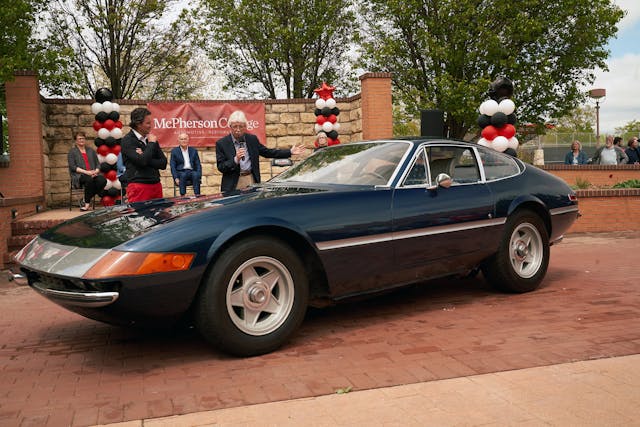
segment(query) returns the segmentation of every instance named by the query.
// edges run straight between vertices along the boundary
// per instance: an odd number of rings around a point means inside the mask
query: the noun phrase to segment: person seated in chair
[[[79,131],[74,133],[75,146],[71,148],[68,154],[68,165],[71,176],[71,181],[73,188],[84,188],[84,197],[79,210],[85,211],[89,210],[91,201],[95,195],[102,195],[105,186],[107,182],[105,176],[100,172],[98,159],[96,151],[89,147],[86,147],[86,136],[84,132]]]
[[[170,164],[172,176],[175,183],[179,188],[180,195],[183,196],[186,194],[186,188],[189,181],[193,184],[194,193],[196,197],[200,196],[200,188],[202,172],[202,168],[197,150],[193,147],[189,147],[189,135],[183,132],[178,135],[178,140],[179,146],[172,149],[170,159]]]

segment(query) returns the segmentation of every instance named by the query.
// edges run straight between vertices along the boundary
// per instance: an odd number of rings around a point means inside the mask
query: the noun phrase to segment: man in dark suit
[[[286,158],[304,153],[305,149],[303,146],[295,146],[290,149],[271,149],[261,144],[256,136],[246,132],[247,126],[247,120],[245,114],[241,111],[235,111],[229,117],[229,126],[232,132],[216,142],[216,156],[217,168],[222,174],[221,191],[225,193],[245,188],[254,183],[259,183],[261,180],[260,175],[259,156],[270,158]]]
[[[196,197],[200,196],[200,190],[202,171],[201,164],[197,150],[193,147],[189,147],[189,135],[183,132],[178,135],[179,146],[172,149],[170,159],[170,164],[172,176],[175,184],[179,186],[180,195],[183,196],[186,194],[186,189],[188,181],[192,182],[194,193]]]
[[[142,107],[134,109],[131,113],[131,131],[123,137],[121,144],[121,150],[123,162],[126,169],[125,174],[125,179],[127,183],[127,199],[129,203],[164,197],[161,186],[159,169],[166,169],[167,160],[158,143],[157,136],[151,133],[152,123],[151,112],[147,109]]]

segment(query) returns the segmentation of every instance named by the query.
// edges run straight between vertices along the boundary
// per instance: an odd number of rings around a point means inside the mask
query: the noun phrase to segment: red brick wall
[[[381,138],[391,138],[393,134],[392,100],[391,95],[391,73],[367,73],[360,77],[361,82],[362,132],[362,140]]]
[[[609,166],[601,165],[552,165],[543,165],[543,169],[561,178],[570,185],[576,185],[578,180],[587,181],[591,184],[598,187],[607,186],[612,186],[617,183],[635,179],[640,179],[640,164],[630,165]]]
[[[577,190],[580,212],[582,216],[574,224],[569,231],[570,233],[587,232],[600,232],[619,231],[640,230],[640,223],[637,218],[640,211],[640,189],[613,189],[611,190]]]

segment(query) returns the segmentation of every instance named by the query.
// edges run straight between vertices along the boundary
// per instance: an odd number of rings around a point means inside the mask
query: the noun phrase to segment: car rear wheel
[[[262,354],[272,351],[284,344],[300,325],[306,312],[308,296],[308,283],[302,262],[291,248],[280,241],[266,237],[255,237],[237,242],[222,254],[209,273],[197,303],[196,324],[200,333],[210,342],[223,351],[239,356],[250,356]]]
[[[483,272],[488,282],[501,291],[522,293],[534,290],[539,286],[547,271],[549,260],[549,242],[547,230],[539,216],[529,210],[524,210],[515,213],[507,221],[503,238],[496,254],[483,265]]]

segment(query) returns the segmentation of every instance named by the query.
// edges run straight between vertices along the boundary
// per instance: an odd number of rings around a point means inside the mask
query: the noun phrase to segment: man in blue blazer
[[[172,176],[175,183],[179,188],[180,195],[183,196],[186,194],[186,188],[189,181],[193,184],[194,193],[196,197],[200,196],[200,190],[202,171],[201,164],[197,150],[193,147],[189,147],[189,135],[183,132],[178,135],[179,146],[171,149],[170,164]]]
[[[226,193],[245,188],[254,183],[260,183],[261,179],[260,174],[259,157],[276,158],[287,158],[293,155],[303,154],[305,150],[304,146],[295,146],[290,149],[271,149],[261,144],[256,136],[246,132],[247,126],[247,120],[245,114],[241,111],[235,111],[229,117],[229,126],[232,132],[216,142],[216,161],[218,170],[222,173],[221,192]]]

